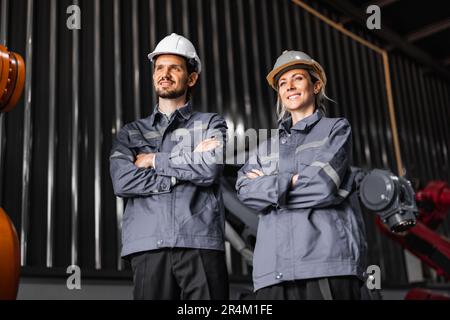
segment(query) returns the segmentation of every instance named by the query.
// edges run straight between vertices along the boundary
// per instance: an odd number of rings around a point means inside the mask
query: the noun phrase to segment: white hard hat
[[[298,66],[308,66],[317,72],[318,75],[324,86],[327,81],[325,73],[321,65],[304,52],[298,51],[291,51],[285,50],[278,58],[271,72],[268,74],[266,78],[269,84],[277,91],[277,84],[279,76],[286,71],[292,68],[296,68]]]
[[[201,62],[192,43],[186,38],[175,33],[173,33],[167,36],[158,43],[154,51],[148,54],[148,58],[154,63],[156,56],[163,54],[173,54],[182,56],[188,59],[194,59],[196,63],[196,70],[199,75],[201,71]]]

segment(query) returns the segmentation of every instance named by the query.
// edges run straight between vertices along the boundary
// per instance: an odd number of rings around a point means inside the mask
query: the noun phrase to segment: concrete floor
[[[65,278],[46,278],[22,277],[19,285],[18,300],[109,300],[128,300],[132,299],[132,295],[133,285],[131,281],[125,280],[95,280],[87,279],[81,281],[81,289],[68,290]],[[230,289],[230,299],[238,299],[243,291],[245,295],[251,292],[250,285],[235,284],[231,284]],[[388,290],[384,289],[382,293],[383,300],[403,300],[406,294],[407,290]]]
[[[122,280],[82,280],[80,289],[75,289],[69,290],[66,284],[66,278],[49,278],[21,277],[17,299],[20,300],[106,300],[132,300],[133,285],[132,281]],[[241,298],[243,293],[246,295],[251,293],[252,288],[248,285],[230,284],[230,299],[237,299]]]

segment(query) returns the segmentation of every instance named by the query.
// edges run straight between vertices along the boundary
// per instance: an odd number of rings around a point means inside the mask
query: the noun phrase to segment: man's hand
[[[147,168],[154,167],[155,155],[155,153],[147,153],[149,154],[141,153],[143,154],[138,154],[136,157],[135,163],[134,163],[137,167],[142,168]]]
[[[221,142],[215,138],[210,138],[203,140],[194,150],[194,152],[204,152],[212,150],[220,146],[221,144]]]
[[[299,175],[297,174],[293,176],[291,181],[292,183],[291,182],[292,188],[294,186],[298,179]]]
[[[264,173],[261,171],[257,169],[252,169],[252,170],[246,173],[246,176],[251,179],[254,179],[261,176],[264,176]]]

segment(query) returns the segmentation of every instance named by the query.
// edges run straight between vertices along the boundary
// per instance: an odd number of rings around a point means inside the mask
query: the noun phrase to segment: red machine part
[[[420,208],[420,214],[418,219],[431,229],[435,230],[440,225],[447,215],[450,208],[450,187],[445,181],[431,181],[426,187],[426,188],[416,193],[416,201]]]
[[[406,232],[401,234],[392,233],[381,221],[377,216],[376,224],[382,232],[408,250],[431,268],[435,269],[438,275],[450,280],[450,240],[434,232],[444,220],[450,208],[450,187],[446,182],[440,181],[433,181],[428,184],[426,188],[416,193],[416,200],[420,209],[417,224]]]
[[[450,296],[449,296],[445,294],[438,293],[428,290],[420,288],[414,288],[407,293],[405,297],[405,300],[450,300]]]

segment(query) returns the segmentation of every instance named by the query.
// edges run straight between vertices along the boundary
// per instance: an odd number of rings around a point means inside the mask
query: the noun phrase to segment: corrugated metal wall
[[[448,79],[442,79],[428,69],[395,53],[390,58],[395,98],[399,133],[403,160],[407,170],[406,174],[418,188],[423,188],[431,180],[443,180],[450,183],[450,87]],[[450,235],[450,222],[448,218],[438,230],[446,236]]]
[[[328,95],[338,103],[328,106],[330,116],[346,116],[352,124],[354,137],[354,164],[368,168],[389,168],[396,171],[393,141],[388,112],[382,60],[379,54],[347,37],[288,0],[30,0],[1,0],[1,25],[8,47],[24,56],[28,67],[27,84],[21,103],[13,112],[1,116],[0,196],[2,205],[12,218],[21,235],[22,261],[27,271],[57,270],[73,263],[80,265],[85,272],[100,270],[103,274],[122,269],[118,253],[122,201],[114,197],[109,176],[108,156],[113,136],[123,124],[150,113],[155,102],[151,81],[151,66],[145,55],[168,33],[175,32],[188,36],[196,46],[205,67],[194,97],[196,108],[203,111],[217,111],[225,116],[231,129],[275,127],[275,95],[264,80],[279,53],[286,49],[300,49],[309,53],[324,65],[329,78]],[[422,69],[398,54],[391,57],[394,93],[403,160],[410,176],[425,182],[432,178],[449,179],[449,82],[427,74]],[[370,262],[381,266],[386,283],[401,283],[406,281],[402,249],[380,235],[375,229],[372,216],[366,215],[371,252]],[[77,3],[81,9],[81,31],[66,29],[67,7]]]
[[[391,65],[393,77],[397,113],[403,158],[408,170],[407,174],[425,183],[431,179],[441,179],[449,181],[450,177],[449,149],[450,137],[449,123],[450,117],[450,99],[448,82],[431,73],[425,68],[420,66],[415,63],[394,53],[391,57]]]

